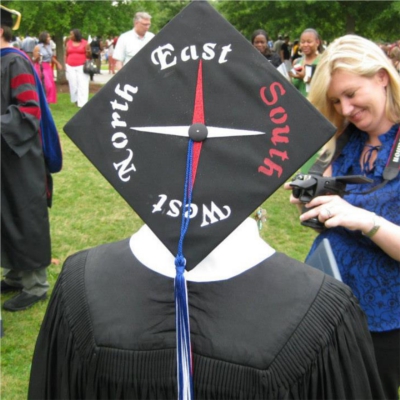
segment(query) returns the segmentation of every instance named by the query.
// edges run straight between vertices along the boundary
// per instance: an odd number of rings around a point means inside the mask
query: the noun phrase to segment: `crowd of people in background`
[[[289,34],[278,34],[276,40],[272,39],[264,29],[256,29],[249,40],[256,47],[280,72],[284,74],[303,95],[307,97],[310,88],[312,77],[318,64],[321,55],[328,45],[315,29],[310,28],[303,31],[299,38],[292,39]],[[85,51],[85,58],[80,61],[79,66],[83,65],[86,59],[92,59],[96,65],[99,73],[106,73],[114,75],[133,55],[155,35],[149,31],[151,24],[151,16],[147,13],[136,13],[133,22],[133,29],[118,36],[106,36],[97,35],[83,40],[88,47]],[[62,66],[56,56],[56,44],[48,32],[42,32],[38,38],[29,33],[23,38],[13,37],[13,46],[21,49],[37,64],[36,68],[42,75],[49,104],[57,101],[55,88],[50,81],[50,71],[55,77],[56,69],[60,70]],[[65,57],[68,83],[72,86],[71,101],[82,107],[88,100],[87,90],[89,83],[83,72],[79,75],[82,82],[78,85],[84,92],[83,96],[85,100],[77,101],[77,94],[73,94],[77,89],[76,79],[72,79],[71,66],[78,66],[68,64],[68,50],[67,45],[72,36],[64,37]],[[400,75],[400,39],[396,41],[377,43],[384,53],[391,61]],[[108,65],[108,71],[101,72],[101,65]],[[41,51],[34,56],[34,49],[38,50],[39,45]],[[94,80],[93,73],[90,77],[90,81]],[[116,43],[121,39],[118,48]],[[43,35],[47,35],[45,39]]]
[[[70,91],[71,102],[76,104],[79,108],[83,107],[89,99],[89,82],[94,80],[94,73],[101,74],[101,68],[103,64],[108,64],[108,74],[115,74],[125,64],[148,42],[155,36],[149,30],[151,23],[151,15],[145,12],[137,12],[133,19],[133,28],[119,36],[110,36],[106,38],[99,35],[85,39],[78,28],[71,29],[69,36],[63,38],[65,69]],[[36,70],[42,78],[42,84],[45,89],[48,103],[57,103],[57,96],[55,82],[55,69],[61,70],[63,68],[56,55],[56,45],[48,32],[42,32],[38,38],[27,33],[24,39],[16,36],[12,38],[12,46],[25,52],[35,65]],[[86,61],[91,59],[97,68],[96,72],[85,70]]]
[[[281,62],[285,63],[288,67],[292,66],[296,59],[301,58],[303,54],[299,37],[292,40],[288,34],[282,35],[280,33],[275,41],[263,29],[259,29],[253,32],[251,39],[252,44],[254,44],[255,32],[260,31],[266,39],[266,46],[269,54],[275,54],[280,57]],[[119,36],[104,36],[98,35],[93,37],[89,36],[87,40],[93,49],[92,58],[100,60],[102,64],[113,64],[112,58]],[[39,37],[32,36],[28,31],[24,37],[15,36],[12,43],[14,47],[18,48],[24,51],[28,56],[32,57],[34,48],[39,42]],[[376,42],[386,55],[393,60],[393,62],[399,71],[400,66],[399,61],[400,39],[393,42]],[[50,44],[53,51],[55,54],[56,46],[54,40],[50,37]],[[327,48],[328,42],[323,40],[319,37],[323,49]],[[111,67],[107,73],[115,74],[115,68]],[[68,40],[68,35],[64,40]],[[287,63],[288,59],[291,64]],[[151,17],[146,19],[151,20]]]

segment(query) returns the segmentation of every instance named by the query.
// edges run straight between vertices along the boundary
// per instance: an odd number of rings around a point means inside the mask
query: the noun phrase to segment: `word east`
[[[216,52],[215,47],[218,45],[215,43],[206,43],[200,48],[194,45],[188,46],[177,52],[171,43],[163,46],[160,46],[151,53],[151,61],[156,65],[160,65],[160,69],[163,70],[171,67],[177,64],[179,58],[180,61],[185,62],[192,60],[196,60],[200,58],[207,61],[218,57],[218,63],[221,64],[227,62],[227,54],[232,51],[230,44],[222,47],[220,51]]]
[[[274,129],[273,127],[271,141],[274,147],[269,149],[269,159],[268,157],[264,159],[264,165],[259,166],[258,172],[270,176],[277,174],[278,179],[282,174],[283,168],[279,163],[289,159],[287,151],[278,150],[276,147],[280,144],[288,144],[289,140],[290,126],[286,123],[288,116],[286,110],[279,103],[280,96],[284,96],[286,92],[282,85],[278,82],[274,82],[268,87],[262,87],[260,90],[260,95],[262,100],[269,108],[269,119],[276,125]]]
[[[201,227],[218,222],[227,218],[231,215],[231,208],[225,205],[220,209],[212,200],[210,208],[203,204],[201,213],[202,219]],[[181,215],[182,203],[180,200],[173,199],[167,202],[168,198],[166,194],[158,195],[160,199],[158,203],[153,205],[153,209],[152,213],[163,212],[167,210],[166,214],[171,217],[176,218]],[[187,205],[185,208],[185,218],[189,217],[191,219],[195,218],[199,213],[199,208],[196,204],[192,203],[189,210]]]

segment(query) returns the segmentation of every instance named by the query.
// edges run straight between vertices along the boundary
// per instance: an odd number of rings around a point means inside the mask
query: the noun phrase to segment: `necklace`
[[[362,171],[368,173],[372,171],[374,162],[376,157],[375,151],[377,154],[382,146],[378,145],[380,146],[374,146],[369,144],[365,144],[364,149],[366,148],[368,150],[364,151],[363,150],[362,163]]]

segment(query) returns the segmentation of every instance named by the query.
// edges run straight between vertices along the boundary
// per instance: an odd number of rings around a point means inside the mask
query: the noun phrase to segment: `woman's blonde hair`
[[[335,40],[330,44],[323,54],[318,64],[308,96],[308,99],[328,120],[336,126],[338,130],[333,139],[322,149],[322,153],[329,157],[333,156],[334,149],[337,136],[342,132],[346,124],[345,118],[336,112],[333,103],[327,98],[327,93],[331,80],[331,76],[336,70],[340,70],[370,78],[374,76],[378,71],[383,70],[387,72],[389,79],[388,85],[386,89],[386,115],[388,119],[394,123],[400,122],[400,77],[389,58],[384,53],[376,44],[362,37],[355,35],[346,35]]]

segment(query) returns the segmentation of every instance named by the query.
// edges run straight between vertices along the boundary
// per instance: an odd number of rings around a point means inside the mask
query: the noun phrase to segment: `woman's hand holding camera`
[[[306,209],[311,209],[305,212],[300,216],[300,220],[304,221],[314,217],[317,217],[320,222],[324,224],[326,228],[331,228],[341,226],[351,230],[360,230],[364,233],[368,232],[373,228],[375,215],[374,213],[352,205],[339,196],[335,195],[331,195],[327,196],[319,196],[313,199],[308,203],[304,205]]]
[[[400,227],[368,210],[353,206],[338,195],[324,195],[315,197],[309,202],[304,204],[291,193],[290,198],[290,202],[297,205],[301,213],[300,218],[301,222],[315,218],[317,218],[327,229],[341,226],[350,230],[360,230],[364,236],[368,237],[372,240],[387,254],[395,260],[400,261],[399,241],[400,235]],[[284,189],[291,190],[294,188],[288,182],[284,184]]]
[[[370,231],[372,228],[374,223],[373,218],[375,214],[371,212],[351,205],[341,197],[337,195],[324,195],[315,197],[309,203],[304,203],[294,196],[292,191],[290,195],[290,203],[297,205],[300,211],[303,212],[300,216],[300,221],[302,222],[316,217],[326,228],[331,228],[341,226],[351,230],[360,230],[365,233]],[[284,189],[289,190],[293,190],[293,185],[292,187],[289,181],[284,184]],[[310,209],[307,211],[304,209]]]
[[[290,198],[290,203],[296,205],[300,213],[302,212],[302,208],[303,204],[300,200],[293,195],[293,188],[290,184],[290,182],[286,182],[283,187],[285,190],[289,190],[291,191]]]

